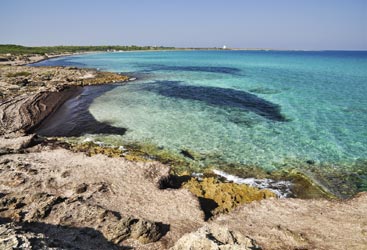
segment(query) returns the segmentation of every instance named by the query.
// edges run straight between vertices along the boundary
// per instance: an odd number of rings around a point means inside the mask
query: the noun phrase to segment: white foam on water
[[[89,142],[93,142],[93,139],[89,137],[85,138],[82,142],[84,143]]]
[[[224,178],[228,181],[239,184],[247,184],[247,185],[261,189],[267,189],[273,192],[280,198],[284,198],[288,197],[291,193],[290,186],[291,188],[292,183],[288,181],[276,181],[271,179],[263,178],[265,179],[247,178],[241,178],[237,176],[232,175],[220,170],[212,170],[215,174]]]

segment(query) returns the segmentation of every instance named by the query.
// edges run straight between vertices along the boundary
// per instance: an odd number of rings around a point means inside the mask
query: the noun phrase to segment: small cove
[[[201,155],[200,164],[219,166],[227,163],[242,166],[255,166],[268,171],[291,168],[298,168],[336,192],[344,192],[337,186],[346,185],[349,193],[366,190],[366,153],[367,137],[365,127],[367,116],[363,108],[367,104],[363,94],[367,89],[365,68],[367,64],[367,55],[363,52],[295,52],[200,51],[142,52],[94,54],[53,59],[38,65],[61,65],[98,68],[102,70],[138,75],[138,80],[127,84],[110,87],[92,88],[87,87],[79,98],[67,102],[53,119],[39,130],[41,134],[52,136],[78,136],[81,140],[90,139],[116,145],[134,142],[154,144],[178,154],[184,148]]]

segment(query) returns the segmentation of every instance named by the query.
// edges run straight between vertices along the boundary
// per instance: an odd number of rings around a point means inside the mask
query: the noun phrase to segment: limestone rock
[[[212,177],[204,178],[200,181],[194,178],[184,184],[184,187],[191,191],[192,193],[201,198],[213,200],[218,206],[213,213],[228,212],[232,210],[232,209],[241,204],[273,197],[276,197],[275,193],[268,190],[261,190],[244,184],[228,183],[219,182],[219,181]]]
[[[107,238],[109,240],[116,244],[120,243],[120,242],[125,240],[130,237],[132,229],[132,226],[139,220],[129,217],[123,219],[112,227],[108,227],[105,231],[105,235]]]
[[[170,250],[189,250],[193,249],[208,250],[247,250],[262,249],[258,246],[257,246],[254,240],[239,233],[232,231],[230,231],[227,227],[223,227],[216,224],[210,224],[212,225],[207,225],[201,228],[195,232],[187,234],[177,241],[175,245]]]
[[[78,194],[86,192],[88,188],[88,185],[86,183],[82,183],[78,185],[75,187],[75,193]]]
[[[109,227],[105,232],[106,238],[113,242],[117,244],[129,238],[135,239],[144,244],[157,241],[162,237],[163,231],[159,224],[151,221],[140,219],[136,219],[129,217],[121,219],[117,224],[116,223],[113,227]]]
[[[136,239],[140,242],[144,244],[157,241],[158,240],[162,237],[163,228],[160,227],[159,224],[146,220],[138,220],[138,222],[137,223],[133,225],[133,228],[131,234],[132,239]]]
[[[7,221],[0,218],[0,249],[8,250],[15,249],[38,250],[70,250],[74,249],[83,250],[117,250],[122,248],[109,242],[98,232],[90,228],[67,228],[60,226],[55,226],[50,224],[38,223],[33,223],[29,224],[25,223],[16,223]]]
[[[25,220],[30,222],[34,221],[38,221],[48,216],[48,215],[51,211],[54,205],[55,205],[64,201],[65,199],[61,197],[54,196],[46,193],[37,193],[31,198],[31,202],[32,202],[30,207],[32,208],[27,215],[25,219]]]
[[[35,134],[27,135],[26,136],[22,135],[12,134],[5,136],[1,136],[0,139],[0,149],[1,151],[9,153],[14,152],[28,147],[35,139]]]
[[[70,97],[76,93],[76,89],[66,89],[61,92],[49,92],[49,91],[32,94],[26,94],[17,96],[2,102],[0,102],[0,135],[2,135],[17,132],[27,132],[36,126]]]
[[[88,204],[82,197],[76,196],[66,198],[42,192],[29,196],[24,196],[21,194],[1,194],[0,199],[0,218],[8,218],[20,222],[33,223],[46,222],[50,219],[62,226],[68,227],[73,226],[99,228],[99,232],[107,240],[115,244],[119,244],[128,239],[134,239],[143,244],[154,242],[159,240],[166,232],[164,224],[151,221],[139,218],[127,217],[123,217],[118,213],[107,210],[100,206]]]
[[[204,222],[203,213],[197,199],[187,189],[159,189],[159,180],[169,175],[169,167],[155,162],[136,163],[127,161],[122,158],[112,158],[102,155],[89,157],[82,153],[73,153],[68,150],[56,147],[55,145],[41,143],[34,147],[26,149],[25,153],[16,153],[0,156],[0,217],[22,222],[40,223],[68,228],[92,228],[108,241],[112,238],[123,239],[118,245],[130,246],[140,250],[157,250],[169,248],[183,235],[199,228]],[[18,172],[25,178],[25,182],[16,187],[5,185]],[[121,229],[116,228],[121,220],[125,220],[130,217],[133,221],[129,228]],[[87,185],[87,191],[80,193],[75,188],[84,183]],[[64,201],[53,203],[56,197],[60,197]]]
[[[366,249],[367,243],[367,192],[356,195],[353,199],[341,201],[320,199],[318,200],[305,200],[288,198],[284,199],[270,199],[243,205],[228,214],[221,214],[212,221],[219,225],[248,236],[254,239],[264,249],[278,250],[291,249],[331,249],[335,250],[354,249]]]
[[[41,246],[43,245],[47,245],[41,241],[45,240],[41,238],[45,237],[43,236],[32,233],[20,233],[21,227],[13,223],[3,223],[5,224],[0,224],[0,249],[47,249],[44,247]],[[37,239],[39,241],[36,243]]]

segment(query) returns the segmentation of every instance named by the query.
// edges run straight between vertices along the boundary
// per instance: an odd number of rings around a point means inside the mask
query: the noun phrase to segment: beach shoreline
[[[101,249],[108,249],[108,242],[132,246],[138,249],[169,249],[184,235],[206,226],[209,231],[216,231],[216,224],[222,223],[222,218],[228,216],[227,221],[232,221],[227,232],[234,231],[247,235],[235,226],[235,217],[249,208],[253,214],[261,207],[274,207],[273,213],[266,220],[278,213],[292,212],[294,206],[309,207],[309,212],[297,214],[305,226],[294,229],[284,217],[285,222],[275,234],[278,240],[266,239],[266,233],[270,235],[275,224],[267,224],[268,230],[261,231],[260,225],[253,230],[249,237],[259,243],[263,249],[274,249],[269,247],[275,244],[280,247],[300,247],[304,246],[315,247],[332,246],[334,240],[346,232],[340,229],[329,235],[325,228],[317,233],[321,236],[329,239],[324,243],[316,241],[309,228],[314,220],[309,216],[316,211],[320,211],[323,204],[332,207],[340,220],[344,220],[348,217],[353,218],[353,225],[360,225],[358,219],[363,211],[367,211],[365,193],[358,194],[352,201],[304,200],[292,199],[281,201],[264,194],[262,198],[271,198],[265,201],[257,201],[246,206],[237,204],[228,211],[228,215],[219,214],[212,216],[210,222],[205,222],[203,207],[213,205],[213,198],[203,195],[194,195],[185,189],[175,187],[178,176],[171,176],[169,167],[155,161],[149,162],[128,161],[122,157],[112,158],[102,155],[110,152],[102,147],[94,149],[97,155],[86,156],[84,152],[72,152],[59,146],[57,142],[48,141],[31,134],[40,123],[52,114],[66,101],[73,96],[84,86],[126,82],[130,78],[117,74],[97,71],[92,69],[80,69],[73,67],[38,67],[20,66],[24,61],[8,66],[0,66],[2,81],[6,78],[8,82],[2,85],[3,89],[8,88],[0,103],[1,131],[0,160],[2,180],[0,184],[0,198],[3,205],[0,216],[21,223],[25,221],[58,225],[90,227],[101,233],[107,240]],[[61,209],[66,204],[73,204],[77,201],[87,210],[101,205],[106,210],[98,210],[93,216],[99,216],[107,211],[116,211],[120,216],[105,216],[105,221],[91,221],[84,214],[79,221],[74,217],[78,211]],[[238,187],[233,183],[226,187],[208,177],[205,189],[194,181],[189,189],[195,188],[199,193],[203,190],[228,194],[222,198],[224,205],[240,202],[232,197],[237,195],[227,191]],[[125,237],[117,232],[116,225],[123,222],[118,217],[125,217],[137,216],[145,227],[146,233],[138,236],[131,234]],[[45,202],[49,210],[42,216],[21,215],[31,207],[32,202]],[[349,231],[344,235],[358,234],[352,239],[359,247],[366,243],[363,237],[367,231],[363,228],[361,232]],[[335,214],[328,216],[318,216],[320,222],[328,223]],[[40,193],[46,193],[29,202],[25,196],[32,197]],[[340,214],[339,207],[346,207],[352,208]],[[343,249],[348,240],[334,248]],[[101,166],[108,166],[108,177],[104,171]],[[109,198],[112,202],[103,197],[105,188]],[[307,240],[299,239],[298,233],[302,233]],[[43,210],[41,206],[34,208],[37,212]],[[171,225],[168,233],[165,225]],[[16,203],[8,201],[16,199]],[[261,215],[253,217],[261,219]],[[289,236],[287,230],[293,232]],[[140,195],[135,191],[140,189]],[[179,213],[173,212],[179,208]],[[83,232],[77,232],[84,237]],[[40,74],[42,79],[35,76]],[[216,200],[217,205],[222,201]],[[187,249],[178,247],[173,249]],[[254,219],[256,224],[261,224]],[[22,203],[26,206],[17,205]],[[286,235],[291,238],[287,240]]]

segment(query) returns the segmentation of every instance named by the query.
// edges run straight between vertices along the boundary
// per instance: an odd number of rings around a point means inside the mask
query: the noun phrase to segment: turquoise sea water
[[[183,149],[188,149],[224,162],[259,166],[270,171],[286,165],[309,162],[316,166],[348,172],[348,167],[358,163],[360,174],[358,178],[366,179],[367,139],[367,52],[336,52],[330,51],[316,52],[266,51],[172,51],[168,52],[126,52],[91,54],[54,59],[39,63],[37,65],[71,65],[96,68],[100,70],[127,73],[139,79],[122,86],[117,86],[95,98],[88,108],[90,113],[96,120],[113,126],[127,129],[124,135],[112,134],[83,135],[116,144],[127,142],[148,142],[178,152]],[[366,184],[358,185],[359,190],[367,189]]]

